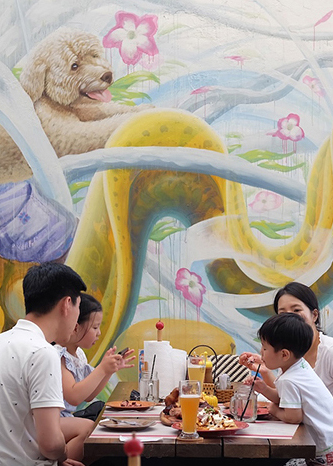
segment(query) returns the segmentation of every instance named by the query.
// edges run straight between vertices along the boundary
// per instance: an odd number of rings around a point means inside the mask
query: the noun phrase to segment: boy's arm
[[[257,370],[259,363],[260,367],[259,372],[266,384],[274,389],[275,387],[274,383],[275,377],[274,373],[267,368],[263,362],[260,355],[255,353],[245,352],[240,355],[239,359],[239,363],[244,366],[253,371]]]
[[[254,390],[257,392],[262,394],[267,398],[274,403],[278,404],[280,400],[278,393],[276,389],[269,386],[262,380],[262,379],[258,378],[254,381]],[[247,378],[245,382],[247,385],[251,385],[253,382],[254,378],[253,376],[248,378]]]
[[[303,413],[301,408],[281,408],[277,405],[279,404],[272,403],[269,408],[269,412],[274,416],[282,421],[287,423],[298,424],[302,422],[303,417]]]

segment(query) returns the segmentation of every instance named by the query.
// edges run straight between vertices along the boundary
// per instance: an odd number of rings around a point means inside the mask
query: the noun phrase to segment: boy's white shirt
[[[303,423],[306,424],[311,435],[317,446],[317,455],[323,453],[325,450],[333,447],[333,398],[330,392],[322,381],[303,357],[287,370],[277,376],[275,383],[280,399],[279,408],[301,408],[303,412]]]

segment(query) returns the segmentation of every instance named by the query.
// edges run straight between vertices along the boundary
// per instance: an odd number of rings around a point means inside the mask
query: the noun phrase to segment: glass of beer
[[[201,386],[201,392],[203,389],[203,385],[205,376],[206,364],[206,358],[203,356],[194,356],[190,355],[187,360],[188,378],[191,380],[195,380],[200,382]]]
[[[200,382],[196,380],[187,380],[185,381],[180,381],[179,386],[179,399],[181,408],[182,416],[182,431],[179,437],[185,440],[195,439],[199,437],[196,428],[197,415],[199,404],[201,392]]]

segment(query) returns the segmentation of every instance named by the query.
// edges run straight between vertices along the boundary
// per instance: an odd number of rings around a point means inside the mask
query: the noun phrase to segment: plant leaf
[[[272,239],[286,239],[291,237],[291,235],[285,236],[287,235],[281,235],[276,232],[278,231],[293,227],[295,223],[291,221],[282,223],[280,224],[269,222],[267,222],[264,220],[260,221],[254,221],[250,223],[250,227],[252,228],[256,228],[258,230],[266,236]]]
[[[12,72],[17,79],[18,79],[19,81],[20,77],[22,71],[22,68],[12,68]]]
[[[141,304],[145,302],[156,300],[165,300],[166,302],[166,298],[165,298],[158,296],[140,296],[139,295],[137,304]]]
[[[135,84],[141,83],[147,81],[153,81],[159,84],[160,82],[159,78],[153,73],[146,71],[138,71],[129,74],[120,78],[113,83],[108,89],[109,89],[112,94],[115,89],[127,89]]]
[[[156,242],[160,242],[164,240],[167,237],[177,232],[184,231],[184,228],[168,227],[170,228],[165,228],[165,229],[161,231],[157,231],[151,234],[149,238],[154,241]]]
[[[78,203],[79,202],[85,198],[83,197],[80,197],[72,199],[72,201],[74,205]]]
[[[266,168],[266,169],[278,171],[283,172],[289,172],[295,170],[304,166],[305,164],[305,162],[303,162],[293,166],[285,166],[277,163],[273,161],[268,161],[258,164],[259,167]]]
[[[277,160],[285,158],[290,156],[294,154],[294,152],[286,153],[288,154],[282,153],[284,154],[258,149],[254,149],[256,150],[249,151],[243,154],[236,154],[240,157],[252,163],[265,160]]]
[[[228,153],[231,153],[237,149],[241,147],[241,144],[234,144],[229,146],[228,147]]]
[[[90,185],[90,181],[81,181],[83,182],[78,182],[72,183],[69,187],[70,192],[72,196],[74,195],[80,190],[89,186]]]
[[[112,100],[115,101],[126,99],[146,99],[150,101],[152,100],[150,96],[148,94],[141,92],[137,91],[117,90],[117,92],[113,92],[112,95]]]

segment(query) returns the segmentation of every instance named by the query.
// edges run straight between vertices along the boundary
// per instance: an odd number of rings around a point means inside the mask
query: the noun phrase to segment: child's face
[[[262,344],[261,351],[261,356],[263,361],[268,369],[273,370],[277,369],[277,368],[281,367],[282,360],[281,359],[281,351],[275,351],[275,349],[269,343],[262,339],[261,344]]]
[[[92,347],[96,342],[101,334],[100,329],[101,324],[103,315],[102,310],[97,312],[93,312],[90,314],[90,318],[88,322],[83,323],[82,325],[78,324],[77,335],[77,339],[78,339],[77,343],[81,348],[88,349]]]

